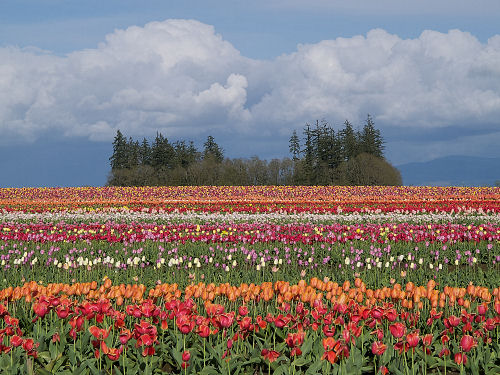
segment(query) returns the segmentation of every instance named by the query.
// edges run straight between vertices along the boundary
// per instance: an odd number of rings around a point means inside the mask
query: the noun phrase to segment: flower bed
[[[495,374],[500,372],[499,344],[500,306],[500,188],[369,187],[146,187],[142,188],[90,188],[0,189],[0,321],[0,370],[7,374],[75,374],[197,373],[206,374],[422,374],[452,373]]]

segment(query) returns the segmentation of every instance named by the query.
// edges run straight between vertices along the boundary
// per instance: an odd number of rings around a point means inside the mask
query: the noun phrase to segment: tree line
[[[249,158],[225,158],[223,149],[216,142],[213,136],[208,136],[200,152],[192,141],[188,142],[181,140],[171,142],[159,132],[151,143],[145,138],[140,142],[129,137],[128,139],[118,130],[113,142],[113,153],[110,159],[111,171],[107,181],[110,186],[141,186],[216,185],[402,185],[400,172],[384,159],[384,141],[379,130],[375,128],[372,118],[368,115],[362,130],[356,130],[347,119],[342,129],[336,132],[326,121],[316,121],[315,125],[306,124],[302,132],[302,137],[294,130],[289,141],[289,149],[291,156],[280,159],[264,160],[256,156]]]

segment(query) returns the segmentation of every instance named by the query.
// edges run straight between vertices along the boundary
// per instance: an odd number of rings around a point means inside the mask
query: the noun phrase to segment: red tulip
[[[111,361],[115,361],[119,360],[121,354],[123,349],[123,347],[118,348],[120,349],[114,348],[108,348],[108,349],[107,353],[105,353]],[[103,343],[104,345],[104,342]]]
[[[403,337],[406,331],[406,328],[404,324],[399,322],[391,325],[389,327],[391,333],[395,338],[399,338]]]
[[[185,350],[182,354],[182,361],[187,362],[190,360],[191,356],[190,352],[187,350]]]
[[[488,318],[485,323],[485,329],[489,331],[490,331],[494,330],[496,326],[495,321],[493,318]]]
[[[200,337],[207,338],[210,334],[210,328],[205,324],[203,324],[198,326],[197,332]]]
[[[420,340],[419,333],[417,332],[411,332],[413,333],[409,333],[406,338],[408,344],[410,348],[413,348],[417,346]]]
[[[99,328],[95,326],[91,326],[90,328],[89,326],[89,331],[93,336],[99,340],[104,340],[108,337],[109,333],[109,330]]]
[[[454,357],[454,359],[455,363],[459,365],[464,364],[464,366],[467,362],[467,357],[465,353],[456,353]]]
[[[32,351],[35,347],[38,347],[39,344],[38,343],[35,345],[33,339],[29,338],[24,340],[22,345],[24,350],[28,352]]]
[[[125,328],[124,327],[120,333],[119,338],[119,339],[122,345],[124,345],[132,338],[132,334],[131,331]]]
[[[324,325],[322,330],[323,330],[324,335],[327,337],[333,337],[335,334],[335,326],[330,327],[329,325]]]
[[[372,353],[375,355],[379,355],[379,356],[383,354],[387,348],[387,346],[380,341],[374,341],[372,345]]]
[[[248,308],[245,306],[240,306],[238,310],[239,315],[244,316],[246,316],[248,313]]]
[[[391,322],[395,321],[398,315],[396,309],[393,308],[386,311],[385,311],[384,315],[387,320]]]
[[[59,318],[63,319],[67,318],[69,314],[71,311],[71,309],[65,306],[60,306],[57,310],[56,308],[56,313]]]
[[[168,328],[168,321],[166,319],[162,319],[161,322],[161,329],[163,330],[167,330]]]
[[[448,356],[450,355],[450,351],[447,347],[443,347],[439,354],[439,357],[442,358],[444,356]]]
[[[274,320],[274,324],[275,324],[277,328],[282,328],[288,324],[289,320],[288,318],[280,314]]]
[[[486,314],[488,309],[487,305],[483,303],[484,304],[479,304],[477,308],[478,314],[480,315],[484,315]]]
[[[325,351],[334,349],[335,347],[335,351],[339,346],[341,344],[332,337],[327,337],[322,340],[322,343]]]
[[[302,344],[304,340],[304,333],[302,330],[301,332],[291,333],[288,334],[286,340],[285,340],[288,346],[291,348],[302,345]]]
[[[6,315],[4,318],[5,323],[8,325],[15,327],[19,325],[19,319],[11,317],[10,315]]]
[[[273,350],[264,349],[261,351],[261,355],[267,360],[272,363],[273,362],[279,357],[279,353],[278,352]]]
[[[155,340],[155,338],[147,334],[143,334],[138,338],[136,346],[151,346],[154,344]]]
[[[144,357],[149,356],[153,356],[155,353],[155,348],[152,346],[147,346],[143,349],[142,356]]]
[[[433,334],[427,334],[422,337],[423,345],[426,346],[430,346],[432,344],[433,338]]]
[[[338,360],[337,355],[334,351],[330,350],[331,351],[325,351],[325,352],[322,357],[322,359],[326,359],[327,360],[332,364],[333,364]]]
[[[15,347],[21,346],[23,343],[23,342],[22,338],[16,335],[14,335],[11,337],[11,341],[10,341],[12,346]]]
[[[223,328],[228,328],[233,324],[234,320],[234,312],[230,313],[223,313],[218,316],[217,319],[218,324]]]
[[[473,337],[469,335],[464,335],[461,340],[460,342],[460,346],[461,350],[465,352],[469,352],[476,344],[476,343]]]
[[[453,315],[452,314],[449,318],[444,320],[445,325],[446,327],[446,323],[448,323],[450,327],[455,327],[459,325],[460,323],[460,318],[456,317]]]
[[[195,325],[195,322],[185,315],[181,315],[177,320],[176,323],[181,333],[186,334],[187,334],[192,331]]]
[[[381,319],[383,316],[383,312],[382,308],[378,307],[374,307],[371,311],[371,314],[374,319],[381,320]]]
[[[33,310],[38,317],[42,318],[48,313],[49,309],[49,304],[46,302],[41,302],[37,303],[34,303],[33,306]]]

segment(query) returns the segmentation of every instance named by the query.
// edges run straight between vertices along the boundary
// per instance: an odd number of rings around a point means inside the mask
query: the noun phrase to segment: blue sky
[[[462,0],[422,1],[391,0],[369,1],[297,0],[257,1],[133,1],[129,0],[85,1],[3,0],[0,4],[0,167],[0,186],[101,185],[105,183],[112,138],[118,128],[134,138],[151,137],[159,130],[170,139],[193,139],[199,144],[211,133],[231,157],[249,157],[253,155],[268,158],[287,156],[287,141],[291,131],[303,129],[304,123],[324,119],[338,128],[346,118],[361,126],[368,112],[387,140],[386,157],[395,164],[426,160],[449,155],[500,157],[500,31],[498,25],[500,2],[494,0],[466,1]]]

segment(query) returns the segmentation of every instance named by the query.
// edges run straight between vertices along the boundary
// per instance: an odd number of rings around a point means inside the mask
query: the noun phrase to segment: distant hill
[[[500,181],[500,158],[492,158],[461,156],[448,156],[425,162],[416,162],[404,164],[396,166],[401,173],[404,185],[437,186],[494,186],[496,181]]]

